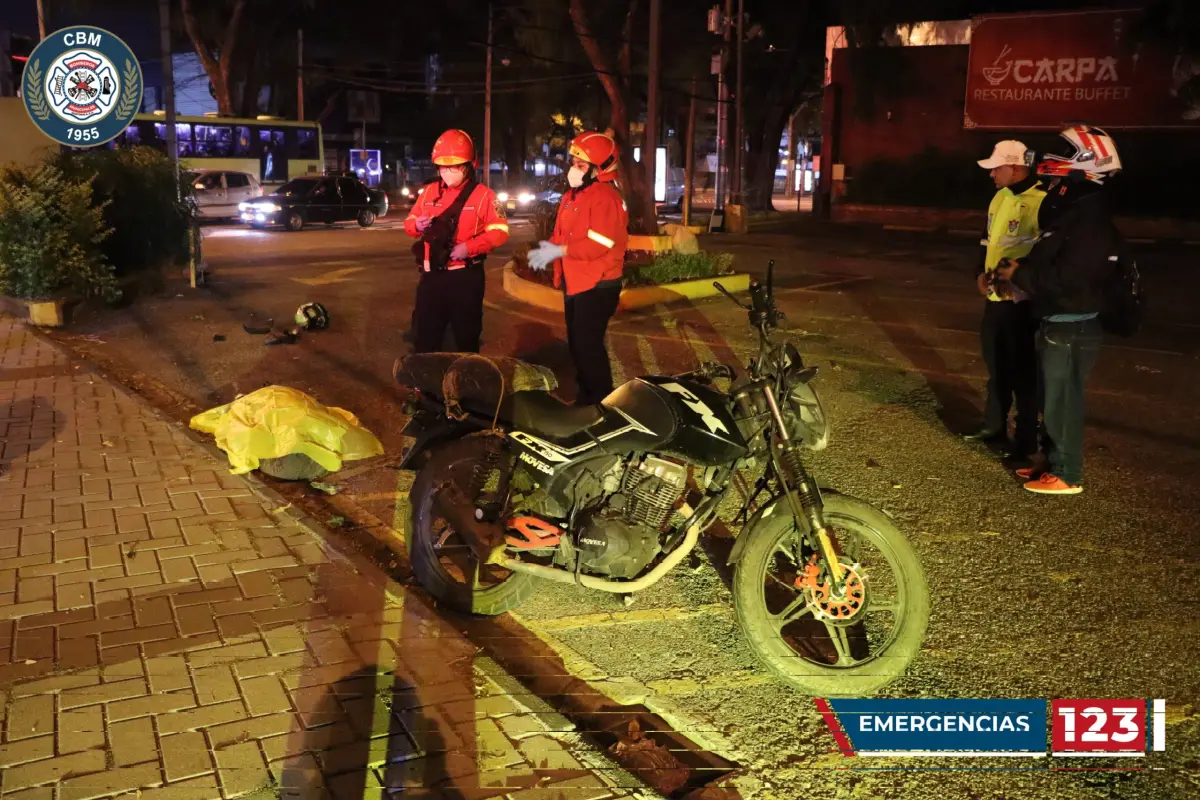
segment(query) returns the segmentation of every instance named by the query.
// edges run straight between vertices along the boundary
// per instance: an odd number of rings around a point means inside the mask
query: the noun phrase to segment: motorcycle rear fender
[[[781,494],[776,494],[751,516],[736,538],[727,560],[727,565],[732,566],[737,564],[743,556],[746,545],[753,532],[764,519],[775,514],[784,514],[791,516],[792,512],[786,498]],[[818,482],[819,491],[822,495],[841,494],[834,489]],[[807,524],[807,520],[801,520],[801,524]]]

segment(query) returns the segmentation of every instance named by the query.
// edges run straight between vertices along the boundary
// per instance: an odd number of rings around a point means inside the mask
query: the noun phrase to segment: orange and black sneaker
[[[1083,492],[1082,486],[1070,484],[1046,471],[1038,477],[1024,484],[1024,488],[1028,491],[1039,494],[1054,495],[1074,495]]]

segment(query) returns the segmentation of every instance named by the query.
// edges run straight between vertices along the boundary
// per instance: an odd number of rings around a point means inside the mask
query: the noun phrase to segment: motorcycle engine
[[[652,456],[629,463],[622,478],[620,490],[609,497],[606,502],[593,511],[580,515],[575,542],[581,568],[591,573],[625,579],[636,577],[660,552],[663,526],[686,490],[688,473],[684,464]]]

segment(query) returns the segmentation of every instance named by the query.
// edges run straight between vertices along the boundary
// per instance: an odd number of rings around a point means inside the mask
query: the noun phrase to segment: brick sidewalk
[[[0,769],[0,797],[24,800],[79,800],[126,795],[144,800],[239,797],[348,798],[395,796],[583,800],[642,794],[640,785],[572,731],[572,724],[529,695],[425,604],[368,562],[341,552],[273,500],[148,406],[81,367],[18,323],[0,316]]]

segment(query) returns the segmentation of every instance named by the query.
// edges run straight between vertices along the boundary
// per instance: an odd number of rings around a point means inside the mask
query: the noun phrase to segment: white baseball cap
[[[990,170],[1006,165],[1027,165],[1026,158],[1027,146],[1018,140],[1003,140],[996,144],[989,159],[977,161],[980,167]]]

